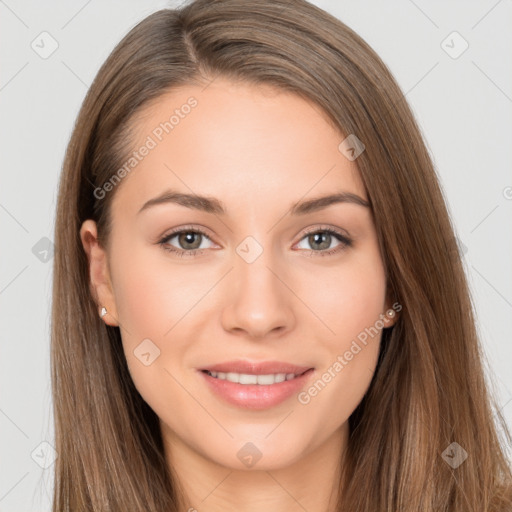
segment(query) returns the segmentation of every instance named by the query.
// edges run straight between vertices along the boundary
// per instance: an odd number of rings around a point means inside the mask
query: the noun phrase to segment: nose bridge
[[[239,292],[251,295],[256,298],[264,298],[258,296],[261,294],[269,295],[266,299],[274,298],[282,292],[278,288],[278,281],[273,273],[269,269],[275,270],[279,265],[277,259],[270,248],[259,246],[255,246],[255,242],[248,241],[244,241],[236,248],[237,256],[235,260],[235,275],[238,281],[240,288]]]
[[[234,267],[231,277],[233,285],[233,293],[229,294],[225,304],[222,318],[225,330],[242,330],[252,337],[261,337],[273,331],[284,331],[290,329],[295,319],[289,291],[276,275],[283,272],[278,253],[270,248],[270,236],[261,242],[249,235],[235,248],[234,261]],[[280,279],[286,280],[284,276]]]

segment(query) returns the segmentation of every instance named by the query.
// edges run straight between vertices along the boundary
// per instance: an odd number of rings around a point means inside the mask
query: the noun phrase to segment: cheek
[[[301,271],[301,277],[295,281],[301,284],[297,294],[304,300],[311,312],[311,322],[318,323],[318,333],[324,333],[323,339],[329,342],[333,348],[343,348],[346,341],[355,337],[365,329],[374,326],[380,314],[384,312],[386,290],[384,268],[376,250],[365,253],[355,253],[338,265],[327,267],[318,266],[314,272]]]
[[[360,252],[336,267],[319,269],[314,275],[302,278],[301,296],[308,297],[307,304],[317,318],[311,315],[310,325],[314,321],[318,326],[318,332],[326,333],[318,338],[318,352],[323,355],[316,380],[312,384],[299,398],[299,402],[309,408],[310,411],[317,410],[316,418],[329,418],[328,422],[333,428],[347,419],[362,399],[372,379],[378,358],[383,324],[380,315],[384,313],[386,291],[385,280],[385,272],[377,248],[365,253]]]
[[[160,253],[165,251],[156,247],[135,250],[116,264],[115,285],[115,293],[117,310],[119,319],[129,333],[135,337],[142,339],[146,337],[162,340],[171,337],[169,331],[194,307],[205,293],[206,289],[204,281],[199,273],[190,266],[186,268],[173,265]]]
[[[180,387],[173,378],[176,373],[176,361],[182,361],[186,354],[189,338],[176,335],[183,327],[182,321],[190,319],[186,314],[205,292],[200,278],[170,265],[166,258],[158,255],[157,248],[142,248],[129,252],[126,256],[115,261],[113,276],[115,287],[115,296],[118,318],[121,325],[122,343],[130,374],[136,388],[147,403],[156,411],[166,411],[173,407],[187,407],[187,400]]]

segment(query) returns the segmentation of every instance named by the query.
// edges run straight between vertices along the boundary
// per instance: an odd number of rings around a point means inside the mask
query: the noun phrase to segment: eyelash
[[[309,235],[319,233],[326,233],[335,237],[341,244],[332,249],[318,251],[312,250],[309,251],[310,256],[328,256],[342,251],[352,246],[352,240],[345,235],[332,228],[326,227],[322,227],[318,228],[312,228],[307,230],[299,241],[300,241]],[[185,227],[171,232],[158,241],[158,243],[163,249],[180,257],[189,256],[194,256],[202,254],[205,249],[199,249],[187,250],[177,249],[169,245],[168,244],[169,240],[182,233],[189,233],[200,234],[210,239],[210,238],[206,232],[199,228]]]

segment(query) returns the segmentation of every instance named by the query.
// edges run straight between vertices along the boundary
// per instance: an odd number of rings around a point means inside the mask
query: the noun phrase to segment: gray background
[[[133,26],[150,13],[176,3],[159,1],[30,1],[0,0],[0,54],[1,157],[0,218],[1,241],[0,294],[1,369],[0,374],[0,512],[50,510],[53,466],[42,468],[51,458],[51,446],[53,440],[49,363],[49,323],[52,269],[51,253],[44,252],[53,236],[57,183],[64,153],[78,109],[95,74],[116,43]],[[430,1],[394,0],[390,2],[318,1],[312,2],[335,15],[364,37],[391,69],[414,110],[435,163],[456,225],[477,311],[480,331],[490,370],[495,376],[497,398],[508,423],[512,427],[512,271],[512,176],[510,170],[512,146],[512,58],[511,1]],[[49,37],[39,35],[46,30],[59,45],[55,52],[44,60],[30,45],[39,45],[38,52],[52,48]],[[456,30],[470,46],[459,57],[453,58],[463,42],[451,34]]]

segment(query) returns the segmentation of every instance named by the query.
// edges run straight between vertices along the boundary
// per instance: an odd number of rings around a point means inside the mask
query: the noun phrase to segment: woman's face
[[[391,326],[393,319],[381,320],[392,305],[386,301],[385,273],[367,196],[354,161],[338,148],[344,137],[332,127],[318,107],[293,94],[261,86],[234,84],[218,77],[209,87],[189,86],[172,91],[153,103],[136,122],[138,138],[133,148],[135,156],[111,183],[96,194],[115,194],[111,207],[113,227],[107,253],[94,242],[95,224],[86,220],[80,233],[91,260],[91,276],[100,304],[107,308],[106,323],[120,326],[124,351],[135,386],[160,419],[167,446],[190,450],[212,462],[228,467],[268,469],[288,466],[320,447],[324,442],[349,430],[347,420],[367,391],[377,362],[382,327]],[[220,376],[208,376],[203,370],[226,363]],[[337,194],[339,200],[310,201]],[[235,360],[245,362],[248,366],[236,366]],[[268,362],[268,367],[250,366]]]

